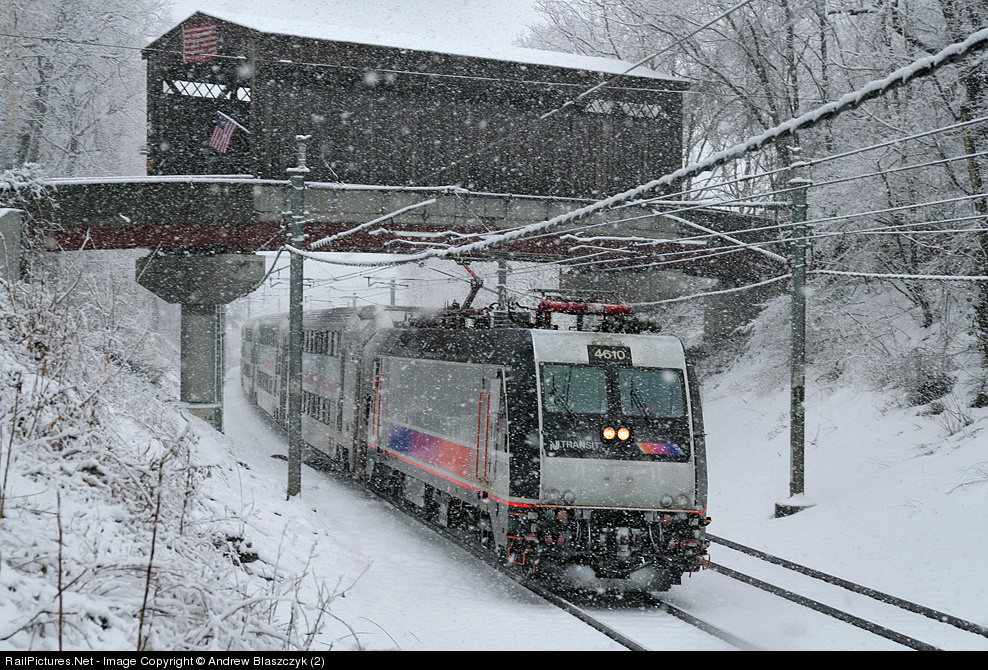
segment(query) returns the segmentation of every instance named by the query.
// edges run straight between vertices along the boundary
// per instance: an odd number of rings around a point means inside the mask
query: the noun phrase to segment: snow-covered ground
[[[988,627],[988,563],[988,528],[977,520],[988,506],[988,411],[954,407],[937,416],[922,416],[918,408],[898,409],[894,398],[853,389],[817,390],[807,398],[806,492],[816,505],[788,518],[772,519],[773,505],[787,496],[789,464],[788,389],[760,398],[744,392],[737,380],[727,376],[716,381],[707,391],[711,494],[710,498],[711,532],[969,620]]]
[[[157,650],[263,648],[447,650],[613,650],[621,647],[413,523],[349,482],[305,467],[302,494],[288,501],[284,436],[243,400],[234,368],[228,377],[224,435],[173,409],[166,392],[133,376],[131,368],[97,358],[86,361],[89,380],[75,380],[32,335],[23,305],[5,313],[0,342],[0,411],[6,413],[0,427],[0,650],[47,650],[64,649],[133,650],[139,645]],[[705,380],[704,392],[709,462],[711,532],[988,627],[987,530],[980,520],[988,509],[988,410],[974,410],[953,393],[941,399],[942,413],[908,407],[894,391],[879,392],[843,377],[831,378],[812,367],[808,376],[806,493],[815,505],[789,518],[773,519],[774,506],[788,495],[788,388],[767,381],[779,376],[776,354],[764,347]],[[701,571],[674,588],[675,599],[731,607],[731,595],[716,585],[720,575]],[[852,642],[803,634],[767,640],[769,649],[840,649]],[[724,644],[706,635],[678,630],[668,637],[668,649],[723,649]],[[77,341],[76,357],[94,356]],[[45,331],[58,334],[64,317]],[[783,620],[763,623],[786,631]]]
[[[760,395],[744,388],[745,374],[735,371],[713,378],[705,390],[711,489],[709,508],[713,533],[987,626],[988,576],[984,561],[988,530],[977,520],[988,507],[988,411],[965,409],[970,425],[950,416],[918,416],[918,410],[893,409],[896,399],[869,392],[844,389],[811,392],[808,401],[806,492],[815,505],[789,518],[773,519],[774,503],[787,499],[789,478],[788,389]],[[285,502],[281,493],[286,476],[284,462],[269,457],[284,439],[269,428],[258,430],[258,419],[233,387],[228,391],[229,435],[217,443],[218,453],[233,454],[208,486],[226,488],[233,508],[239,495],[248,514],[249,535],[269,552],[294,547],[278,561],[294,570],[308,569],[333,583],[353,584],[346,597],[333,602],[333,613],[356,631],[363,648],[440,649],[616,649],[616,644],[543,605],[511,583],[418,528],[361,491],[306,468],[300,501]],[[702,572],[674,588],[686,599],[690,590],[707,592]],[[342,648],[355,644],[336,621],[324,635]],[[699,635],[686,643],[695,649],[723,648],[719,642]],[[822,642],[811,636],[806,641],[813,648]],[[876,649],[888,648],[886,642],[875,640]],[[791,648],[791,643],[779,640],[778,648]]]

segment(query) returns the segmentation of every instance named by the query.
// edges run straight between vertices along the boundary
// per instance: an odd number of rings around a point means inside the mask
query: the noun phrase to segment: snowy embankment
[[[240,535],[245,525],[223,499],[211,498],[202,485],[229,458],[211,430],[162,399],[174,393],[150,382],[156,372],[136,355],[143,344],[117,322],[101,320],[118,300],[93,293],[80,305],[73,303],[83,289],[80,280],[64,292],[51,286],[0,286],[0,598],[0,650],[146,650],[294,648],[304,646],[329,596],[318,591],[303,604],[294,595],[308,575],[279,575],[274,579],[243,570],[240,562],[250,559]]]
[[[988,545],[988,529],[978,521],[988,510],[988,410],[950,409],[938,415],[922,415],[922,408],[900,408],[894,395],[851,389],[817,389],[807,397],[806,498],[816,505],[788,518],[772,519],[774,504],[787,499],[789,476],[789,389],[765,395],[754,394],[737,379],[723,377],[707,390],[711,493],[709,507],[713,521],[710,532],[988,627],[988,575],[984,558]],[[716,544],[711,551],[717,561]]]
[[[896,293],[865,285],[811,293],[809,303],[806,432],[805,498],[816,505],[787,518],[773,519],[774,505],[789,498],[790,465],[788,336],[788,297],[774,300],[752,327],[746,349],[725,372],[710,376],[704,384],[705,418],[708,435],[711,532],[988,627],[988,574],[984,557],[988,548],[988,529],[978,521],[988,510],[988,409],[970,407],[983,375],[963,310],[955,312],[953,322],[920,329],[909,305]],[[951,295],[963,302],[963,291]]]
[[[85,322],[85,313],[36,298],[12,307],[5,297],[0,324],[0,465],[3,469],[0,532],[0,650],[23,650],[342,649],[617,649],[616,644],[545,604],[347,483],[305,468],[302,496],[286,501],[286,480],[283,437],[245,404],[232,374],[227,392],[226,435],[220,435],[167,402],[176,389],[147,381],[147,370],[109,353],[120,343]],[[774,505],[788,494],[788,395],[782,344],[767,346],[764,333],[778,332],[770,308],[749,352],[706,380],[704,389],[710,466],[712,532],[987,626],[988,572],[982,567],[988,532],[978,521],[988,509],[988,410],[969,409],[970,385],[962,370],[954,370],[955,388],[935,405],[909,406],[893,386],[881,391],[855,377],[850,363],[838,375],[826,355],[818,352],[808,374],[806,492],[817,505],[787,519],[772,519]]]

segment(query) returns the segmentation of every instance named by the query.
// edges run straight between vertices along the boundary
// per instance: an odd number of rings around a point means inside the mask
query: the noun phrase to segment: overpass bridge
[[[249,254],[283,247],[289,198],[288,182],[245,177],[192,175],[97,179],[55,179],[50,199],[39,202],[31,214],[42,223],[45,247],[53,251],[142,248],[200,253],[228,253]],[[399,187],[307,182],[305,234],[310,242],[337,235],[376,218],[431,199],[435,202],[395,216],[385,224],[357,232],[320,247],[319,251],[407,254],[427,247],[455,246],[565,214],[595,202],[585,199],[477,192],[455,187]],[[574,224],[543,234],[504,243],[484,251],[484,258],[579,263],[592,256],[602,263],[638,264],[650,260],[662,260],[667,267],[700,276],[751,279],[778,268],[764,256],[741,248],[729,254],[714,253],[726,243],[716,236],[695,240],[704,226],[726,233],[760,225],[764,220],[708,208],[636,204],[597,213]],[[662,209],[688,211],[664,217]]]
[[[340,235],[317,250],[406,254],[476,242],[585,207],[601,194],[619,193],[681,168],[684,153],[682,115],[688,82],[629,62],[528,49],[459,47],[414,37],[363,35],[278,13],[260,18],[214,10],[195,13],[166,31],[141,52],[147,63],[147,173],[145,178],[56,181],[50,199],[39,201],[30,217],[48,250],[147,248],[151,252],[134,268],[137,281],[163,299],[182,306],[182,399],[199,415],[222,427],[222,350],[217,344],[224,304],[252,290],[265,274],[264,259],[257,252],[281,248],[287,239],[291,187],[285,178],[296,164],[299,136],[307,137],[311,156],[306,173],[304,233],[310,242]],[[654,300],[664,273],[635,267],[660,262],[664,269],[738,284],[778,272],[777,261],[721,238],[688,239],[711,229],[723,232],[759,227],[762,220],[714,210],[665,211],[632,204],[583,218],[579,223],[485,248],[471,258],[554,261],[571,265],[566,281],[598,286],[606,273],[624,269],[624,278],[602,288],[621,288],[630,302]],[[344,236],[356,227],[425,200],[431,203]]]
[[[256,252],[282,249],[288,235],[290,182],[233,176],[171,176],[54,180],[48,197],[39,199],[29,213],[33,230],[48,251],[99,250],[145,248],[150,253],[136,262],[135,280],[166,301],[182,305],[181,398],[194,413],[222,429],[223,352],[220,348],[223,306],[255,289],[265,274],[265,259]],[[431,202],[318,247],[321,252],[412,254],[427,248],[452,248],[576,210],[593,201],[573,198],[471,192],[457,187],[393,187],[307,182],[304,194],[307,241],[323,240],[412,205]],[[763,223],[761,219],[701,208],[665,215],[653,205],[638,204],[598,212],[576,224],[491,247],[471,257],[475,260],[518,260],[561,263],[610,273],[629,267],[661,261],[663,270],[738,284],[779,272],[778,261],[714,235],[692,240],[704,229],[737,230]],[[657,272],[653,270],[620,272],[627,287],[651,286]]]

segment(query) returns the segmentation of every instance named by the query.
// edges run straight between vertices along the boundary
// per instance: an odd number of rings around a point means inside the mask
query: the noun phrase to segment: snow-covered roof
[[[320,40],[346,42],[365,45],[423,51],[533,65],[539,65],[685,83],[682,79],[663,74],[651,69],[621,60],[495,44],[487,44],[475,40],[459,41],[432,35],[396,33],[390,30],[379,30],[350,26],[313,23],[293,16],[263,16],[212,9],[198,13],[260,32]]]

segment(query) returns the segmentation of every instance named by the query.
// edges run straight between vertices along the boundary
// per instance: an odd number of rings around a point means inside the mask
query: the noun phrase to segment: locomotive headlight
[[[660,505],[665,508],[671,508],[673,501],[672,496],[668,495],[663,495],[660,499]]]
[[[679,508],[685,508],[689,502],[689,498],[687,494],[681,492],[676,498],[676,503]]]
[[[544,496],[547,501],[558,502],[561,498],[561,494],[559,490],[554,488],[550,488],[545,491]]]
[[[629,428],[623,427],[615,428],[611,426],[606,426],[601,431],[601,436],[604,442],[611,442],[616,439],[622,442],[627,442],[631,437],[631,432]]]

